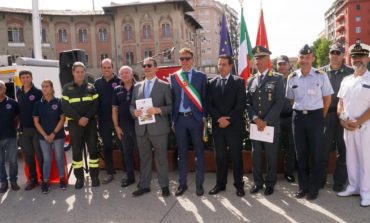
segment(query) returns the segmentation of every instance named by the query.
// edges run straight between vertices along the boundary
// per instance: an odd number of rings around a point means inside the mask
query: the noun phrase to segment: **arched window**
[[[108,36],[107,29],[105,27],[101,27],[100,29],[99,27],[99,40],[100,42],[104,42],[107,41],[107,34]]]
[[[163,24],[162,25],[162,37],[163,37],[167,38],[171,36],[170,28],[170,24],[169,23],[165,23]]]
[[[23,28],[21,27],[9,27],[8,30],[8,41],[11,42],[17,43],[24,42],[23,32]]]
[[[129,40],[133,39],[133,30],[131,25],[126,25],[124,28],[124,38],[125,40]]]
[[[67,30],[62,28],[63,29],[59,29],[58,32],[58,38],[60,43],[66,43],[68,40],[67,34]]]
[[[163,61],[164,63],[168,62],[172,62],[171,55],[171,49],[167,48],[165,49],[164,50],[163,57]]]
[[[42,27],[41,36],[41,41],[42,43],[46,43],[47,41],[47,34],[45,29],[43,28]]]
[[[129,51],[127,51],[126,54],[126,64],[128,65],[132,65],[134,62],[134,56],[133,52]]]
[[[151,29],[150,25],[144,25],[143,28],[143,38],[146,39],[150,39],[151,33]]]
[[[78,34],[79,32],[79,42],[84,43],[88,42],[87,41],[88,34],[87,33],[87,29],[83,28],[80,28]]]
[[[108,54],[106,53],[101,53],[100,57],[101,61],[105,59],[105,58],[109,58]]]
[[[147,48],[144,52],[144,58],[151,57],[152,57],[153,53],[152,55],[152,50],[148,49]]]

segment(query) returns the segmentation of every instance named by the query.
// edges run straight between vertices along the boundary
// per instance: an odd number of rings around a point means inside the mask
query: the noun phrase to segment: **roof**
[[[117,3],[111,2],[111,5],[109,6],[104,6],[103,9],[106,12],[110,12],[111,10],[112,9],[120,7],[135,6],[150,5],[159,4],[178,3],[183,5],[184,12],[187,12],[194,11],[193,7],[186,1],[188,0],[152,0],[149,2],[150,1],[137,0],[136,2],[122,3]]]
[[[203,27],[199,24],[197,20],[193,19],[195,18],[190,15],[186,14],[185,13],[184,19],[185,17],[185,20],[190,22],[195,28],[196,29],[203,29]]]
[[[39,14],[44,15],[52,15],[77,16],[81,16],[100,15],[104,15],[104,11],[100,10],[94,10],[96,11],[88,10],[39,10]],[[0,12],[5,12],[21,14],[32,14],[32,10],[30,9],[10,8],[4,7],[0,7]]]

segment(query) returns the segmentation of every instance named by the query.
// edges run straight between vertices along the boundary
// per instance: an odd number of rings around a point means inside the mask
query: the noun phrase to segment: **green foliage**
[[[312,49],[313,49],[316,59],[313,65],[314,67],[318,68],[326,65],[329,64],[329,59],[328,54],[329,56],[329,50],[331,43],[331,41],[325,38],[320,38],[316,40],[313,43]]]

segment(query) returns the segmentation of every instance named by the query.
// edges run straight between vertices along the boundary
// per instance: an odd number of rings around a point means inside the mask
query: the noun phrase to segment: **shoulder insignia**
[[[268,74],[269,77],[273,76],[273,73],[271,69]]]
[[[325,72],[320,69],[318,69],[314,71],[316,72],[314,73],[321,74],[325,74]]]

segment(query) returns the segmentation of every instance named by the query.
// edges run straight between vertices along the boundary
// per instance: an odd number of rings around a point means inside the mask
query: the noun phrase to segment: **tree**
[[[331,45],[331,41],[325,38],[320,38],[316,40],[313,43],[312,49],[313,49],[316,59],[313,65],[313,66],[318,68],[326,65],[329,64],[329,56],[328,58],[330,46]]]

